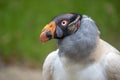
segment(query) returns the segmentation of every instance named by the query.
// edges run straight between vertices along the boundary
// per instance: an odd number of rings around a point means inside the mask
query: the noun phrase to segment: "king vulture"
[[[120,80],[120,52],[115,48],[105,41],[100,38],[100,32],[97,27],[94,21],[90,18],[88,16],[74,13],[70,13],[66,14],[63,14],[56,17],[52,19],[52,21],[44,27],[41,33],[40,37],[40,41],[43,43],[48,41],[52,39],[56,39],[57,44],[58,48],[57,50],[50,53],[47,57],[43,65],[43,76],[44,80]]]

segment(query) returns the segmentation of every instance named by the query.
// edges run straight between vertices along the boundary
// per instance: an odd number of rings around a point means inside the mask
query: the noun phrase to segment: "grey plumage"
[[[55,51],[49,54],[45,61],[44,65],[43,66],[43,74],[44,80],[120,80],[120,52],[112,46],[106,42],[104,41],[99,37],[100,33],[94,21],[90,18],[85,15],[83,15],[81,20],[80,23],[80,27],[77,32],[74,33],[61,39],[57,39],[57,41],[58,49]],[[66,14],[57,17],[52,20],[56,22],[57,24],[61,19],[66,18],[70,19],[71,18],[71,14],[67,15]],[[57,25],[56,25],[57,27],[59,26]],[[56,32],[59,33],[59,31]],[[62,33],[61,31],[60,33]]]
[[[95,46],[96,48],[96,43],[99,35],[98,31],[99,32],[94,22],[94,21],[91,20],[91,19],[84,15],[82,20],[81,21],[81,25],[79,29],[76,33],[64,38],[65,39],[59,40],[58,38],[59,53],[60,56],[64,55],[62,56],[65,56],[66,55],[71,58],[75,58],[73,60],[84,58],[90,54],[94,48]]]

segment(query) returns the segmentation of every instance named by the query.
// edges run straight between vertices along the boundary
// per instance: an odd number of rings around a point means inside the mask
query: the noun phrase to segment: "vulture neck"
[[[62,39],[57,40],[57,42],[59,50],[59,57],[64,57],[73,61],[80,61],[88,58],[91,53],[93,52],[97,45],[97,42],[99,38],[99,33],[98,29],[95,24],[94,21],[86,16],[83,16],[83,20],[82,18],[80,27],[77,32],[73,34]]]

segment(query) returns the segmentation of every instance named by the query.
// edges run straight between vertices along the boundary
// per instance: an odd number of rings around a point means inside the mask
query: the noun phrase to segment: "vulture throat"
[[[59,49],[59,55],[60,57],[64,56],[74,60],[79,60],[85,58],[93,51],[96,46],[98,37],[99,37],[99,31],[97,27],[96,26],[96,25],[92,19],[84,15],[72,13],[68,13],[70,14],[66,14],[60,15],[58,16],[53,19],[52,20],[51,22],[44,27],[40,36],[40,41],[42,42],[46,42],[52,39],[56,39],[57,40],[57,44]]]

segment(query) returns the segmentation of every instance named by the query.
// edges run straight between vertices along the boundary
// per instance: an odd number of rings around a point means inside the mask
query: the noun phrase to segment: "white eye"
[[[62,22],[61,20],[61,25],[64,26],[65,26],[69,23],[68,22],[67,20],[63,20]]]

